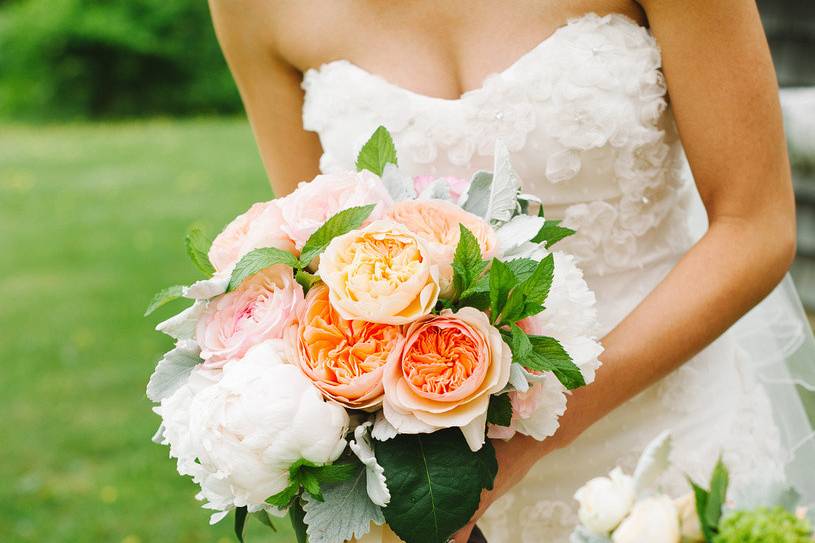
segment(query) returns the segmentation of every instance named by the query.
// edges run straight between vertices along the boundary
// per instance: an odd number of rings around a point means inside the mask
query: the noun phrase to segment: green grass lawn
[[[194,498],[195,484],[177,474],[167,449],[149,441],[159,422],[144,394],[145,383],[160,355],[171,346],[171,341],[151,328],[181,306],[165,308],[147,320],[141,316],[152,294],[163,286],[193,280],[197,275],[184,254],[183,237],[187,225],[200,220],[212,233],[254,201],[272,197],[247,125],[244,120],[201,120],[56,127],[0,127],[0,414],[0,542],[233,542],[231,518],[214,527],[208,526],[208,514]],[[291,542],[285,521],[277,534],[250,520],[248,542]]]

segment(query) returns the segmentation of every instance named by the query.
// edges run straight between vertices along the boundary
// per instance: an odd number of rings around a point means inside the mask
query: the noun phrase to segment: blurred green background
[[[210,528],[207,514],[194,499],[195,485],[178,475],[166,449],[149,441],[159,422],[144,394],[145,383],[160,355],[170,348],[170,340],[152,331],[152,326],[179,308],[174,305],[145,320],[141,315],[152,294],[165,285],[193,280],[197,275],[183,254],[183,233],[191,223],[202,222],[212,233],[254,201],[272,197],[238,98],[215,40],[205,2],[188,0],[0,0],[0,301],[0,456],[0,542],[115,542],[234,542],[230,519]],[[792,77],[801,78],[797,43],[814,44],[815,30],[792,35],[784,28],[790,12],[769,10],[784,3],[767,2],[770,24],[779,24],[773,52]],[[290,542],[285,520],[277,534],[250,520],[247,541]],[[805,257],[797,265],[804,282],[814,268]],[[801,163],[813,164],[805,144]]]

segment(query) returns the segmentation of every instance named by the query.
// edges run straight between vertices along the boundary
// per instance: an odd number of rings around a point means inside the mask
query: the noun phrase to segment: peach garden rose
[[[484,313],[474,308],[464,307],[456,313],[444,309],[439,315],[430,315],[411,324],[407,331],[401,359],[387,366],[384,377],[385,397],[383,404],[383,413],[386,420],[400,433],[425,433],[449,427],[460,427],[471,449],[478,450],[484,443],[487,412],[490,396],[502,390],[508,382],[511,362],[511,352],[497,329],[492,326]]]
[[[342,317],[349,320],[361,320],[383,324],[406,324],[428,314],[434,307],[439,296],[438,268],[431,260],[428,250],[420,239],[403,225],[387,220],[379,220],[360,230],[355,230],[333,239],[320,258],[319,275],[328,287],[330,303]]]
[[[453,273],[452,263],[460,235],[460,223],[473,233],[479,243],[483,258],[488,259],[494,255],[497,243],[495,231],[482,219],[464,210],[456,204],[442,200],[407,200],[395,204],[388,214],[389,218],[407,227],[421,238],[425,243],[433,260],[439,267],[441,293],[444,298],[451,294]]]
[[[299,354],[300,367],[305,374],[325,396],[349,408],[356,409],[368,409],[376,407],[381,403],[384,392],[382,381],[385,364],[390,360],[398,358],[403,340],[400,327],[396,326],[344,319],[330,306],[328,289],[323,283],[311,288],[306,298],[304,311],[300,320],[295,340]]]
[[[277,265],[265,269],[249,277],[235,290],[209,301],[196,327],[196,341],[200,345],[205,367],[220,368],[229,360],[241,358],[252,347],[268,340],[282,338],[293,324],[304,302],[303,288],[294,280],[291,268],[283,265]]]

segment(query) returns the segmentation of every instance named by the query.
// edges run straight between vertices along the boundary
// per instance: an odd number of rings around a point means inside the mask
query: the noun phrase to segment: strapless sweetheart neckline
[[[393,82],[386,77],[371,71],[348,59],[342,58],[328,61],[314,68],[307,69],[306,73],[312,72],[318,74],[332,67],[343,65],[372,80],[417,99],[444,104],[457,104],[485,91],[487,81],[495,77],[503,76],[515,70],[527,61],[546,49],[551,42],[556,41],[563,31],[586,19],[599,16],[594,12],[588,12],[582,15],[570,18],[564,23],[556,27],[545,37],[530,49],[517,58],[504,68],[498,71],[492,72],[485,77],[478,86],[465,91],[455,98],[448,98],[431,95],[416,91]],[[626,15],[618,13],[610,14],[638,29],[645,28],[633,19]]]

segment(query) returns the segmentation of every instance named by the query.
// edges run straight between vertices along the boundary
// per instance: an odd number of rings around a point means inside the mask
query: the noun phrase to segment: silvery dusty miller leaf
[[[366,470],[360,467],[359,471],[349,480],[333,485],[326,485],[321,488],[324,501],[320,502],[309,495],[304,493],[304,508],[309,543],[343,543],[353,537],[359,538],[368,533],[372,522],[376,524],[383,524],[385,520],[381,509],[370,500],[366,488]]]
[[[646,447],[639,460],[633,476],[635,481],[636,489],[638,494],[642,492],[653,485],[669,466],[669,458],[671,451],[671,432],[665,431],[658,436]]]
[[[383,174],[381,177],[383,183],[391,198],[396,202],[414,199],[416,195],[413,181],[411,177],[402,173],[396,165],[390,163],[385,166]]]
[[[372,422],[369,421],[358,426],[354,432],[354,440],[349,442],[349,446],[354,453],[364,465],[366,469],[366,487],[368,495],[375,504],[383,507],[387,505],[391,498],[384,474],[384,469],[378,463],[375,457],[371,441],[368,435],[368,429],[372,426]]]
[[[495,159],[491,189],[487,211],[484,218],[490,222],[505,222],[510,220],[518,205],[517,197],[521,187],[520,181],[511,164],[509,152],[501,140],[496,140],[494,153]]]
[[[545,223],[544,218],[527,215],[517,215],[496,230],[498,245],[503,255],[508,255],[525,243],[536,237]]]
[[[172,337],[177,340],[192,339],[195,333],[195,327],[207,304],[202,301],[196,301],[193,305],[176,315],[158,324],[155,329]]]
[[[468,190],[462,197],[461,207],[467,211],[481,217],[486,217],[489,202],[490,192],[492,184],[493,176],[490,172],[482,171],[478,171],[472,176]]]
[[[170,396],[177,390],[186,383],[193,368],[201,362],[200,355],[200,350],[194,342],[187,340],[179,341],[175,348],[164,355],[157,365],[155,370],[151,376],[147,388],[147,395],[150,400],[158,402]]]

